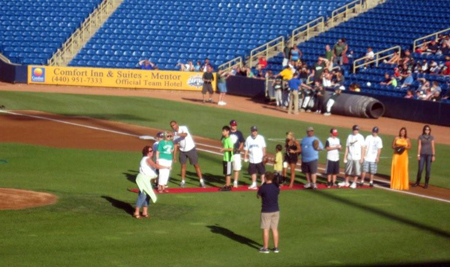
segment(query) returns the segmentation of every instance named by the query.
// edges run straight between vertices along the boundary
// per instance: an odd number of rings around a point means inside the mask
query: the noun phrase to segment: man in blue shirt
[[[314,131],[313,127],[308,127],[307,132],[307,136],[302,139],[301,143],[302,165],[301,163],[302,173],[306,174],[307,182],[304,188],[310,188],[317,189],[316,180],[316,176],[318,165],[318,161],[319,155],[318,151],[323,150],[323,145],[319,139],[314,136]],[[317,150],[314,147],[314,141],[317,140],[318,144]]]
[[[155,68],[155,64],[151,62],[148,60],[143,60],[139,62],[139,65],[142,70],[153,70]]]
[[[289,80],[288,79],[288,84],[290,91],[290,99],[287,113],[291,115],[291,110],[293,105],[294,107],[293,114],[298,114],[299,95],[299,91],[300,87],[311,88],[311,87],[307,85],[302,83],[302,81],[298,78],[298,74],[294,74],[293,78]]]
[[[279,237],[278,231],[279,213],[278,196],[280,192],[279,186],[273,182],[274,177],[274,173],[270,172],[265,172],[265,182],[259,189],[257,194],[257,198],[262,198],[262,207],[260,221],[261,229],[263,229],[263,238],[264,246],[258,251],[261,253],[269,253],[268,245],[269,241],[269,232],[272,228],[274,247],[273,253],[278,253],[279,251],[278,247]]]

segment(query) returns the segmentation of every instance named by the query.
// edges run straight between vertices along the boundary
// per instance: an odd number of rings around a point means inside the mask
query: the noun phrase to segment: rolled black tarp
[[[339,97],[336,100],[331,110],[331,113],[341,115],[356,117],[369,118],[374,118],[376,119],[384,115],[385,107],[383,103],[374,98],[366,96],[341,93]],[[325,103],[326,103],[332,94],[331,92],[326,92]]]

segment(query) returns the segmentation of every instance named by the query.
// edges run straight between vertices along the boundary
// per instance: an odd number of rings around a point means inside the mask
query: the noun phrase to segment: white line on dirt
[[[140,138],[142,136],[119,131],[118,131],[92,126],[85,125],[77,123],[69,122],[61,120],[49,118],[41,116],[25,114],[3,110],[0,110],[0,113],[4,113],[12,115],[28,117],[38,119],[46,120],[54,122],[80,127],[101,131]],[[398,193],[406,194],[428,199],[439,201],[447,203],[450,203],[450,201],[445,199],[423,195],[406,191],[402,191],[394,190],[381,186],[375,185],[375,187],[393,192]],[[197,147],[197,150],[221,156],[222,153],[215,151],[210,150]],[[218,151],[221,147],[206,144],[198,143],[196,144],[205,147],[216,148]],[[387,184],[391,183],[388,181],[377,179],[373,179],[377,182]],[[318,172],[318,176],[325,177],[327,176]],[[319,167],[318,169],[325,171],[325,169]],[[297,171],[301,171],[302,169],[296,168]],[[269,166],[274,164],[268,163]],[[345,174],[341,172],[340,174]]]

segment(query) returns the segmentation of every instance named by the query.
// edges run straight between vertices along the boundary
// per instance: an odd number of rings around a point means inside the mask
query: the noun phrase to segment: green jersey
[[[222,139],[223,148],[226,149],[233,149],[234,147],[233,143],[230,137],[227,137]],[[223,161],[230,162],[232,161],[233,151],[225,151],[224,150]]]
[[[158,145],[159,157],[160,159],[171,160],[173,159],[173,155],[174,145],[172,141],[171,141],[161,140]]]

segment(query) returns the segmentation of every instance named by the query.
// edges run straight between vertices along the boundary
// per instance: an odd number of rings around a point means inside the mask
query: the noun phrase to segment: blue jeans
[[[431,165],[432,155],[420,155],[419,166],[418,172],[417,175],[417,179],[416,183],[419,184],[421,179],[423,170],[425,164],[426,168],[425,183],[428,184],[430,177],[431,169]]]
[[[136,207],[137,207],[141,208],[142,206],[147,207],[149,204],[149,196],[143,191],[141,191],[138,196],[138,198],[136,202]]]

